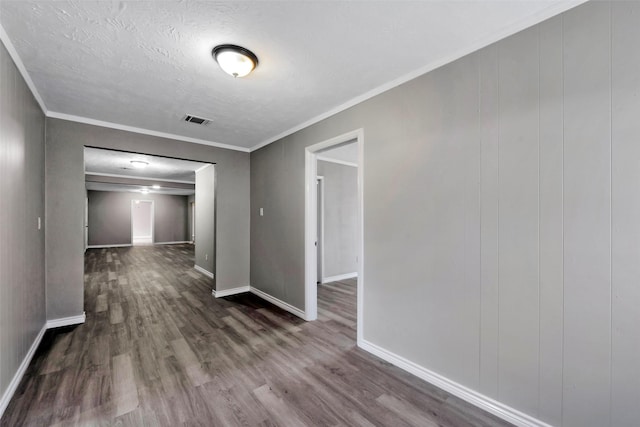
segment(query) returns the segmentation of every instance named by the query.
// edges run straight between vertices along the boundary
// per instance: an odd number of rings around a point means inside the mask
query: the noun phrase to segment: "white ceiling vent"
[[[196,124],[201,125],[205,125],[209,124],[212,120],[192,115],[187,114],[184,118],[184,121],[187,122]]]

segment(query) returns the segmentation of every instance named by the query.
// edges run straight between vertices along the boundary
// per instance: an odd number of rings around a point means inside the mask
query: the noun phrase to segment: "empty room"
[[[640,1],[490,1],[94,1],[0,0],[0,426],[510,426],[569,427],[638,426],[640,415],[640,75]]]

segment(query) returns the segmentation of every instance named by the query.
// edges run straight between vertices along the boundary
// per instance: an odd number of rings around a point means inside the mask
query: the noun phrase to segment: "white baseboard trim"
[[[23,377],[47,329],[84,323],[86,319],[86,314],[84,311],[82,315],[50,320],[46,321],[42,328],[39,332],[20,365],[17,371],[0,399],[0,418],[1,418],[13,396]]]
[[[229,289],[219,290],[221,291],[212,290],[212,294],[215,298],[219,298],[233,295],[243,293],[249,292],[250,291],[250,287],[251,286],[247,285],[246,286],[242,286]]]
[[[306,320],[306,316],[305,312],[291,305],[260,290],[254,287],[250,287],[250,292],[271,303],[305,320]]]
[[[155,242],[154,245],[165,245],[178,244],[182,244],[193,243],[189,241],[171,241],[169,242]]]
[[[0,419],[12,398],[24,375],[40,343],[47,328],[45,323],[32,344],[7,388],[4,392],[0,400]]]
[[[333,276],[331,276],[323,278],[321,283],[328,283],[336,281],[344,280],[358,277],[358,273],[356,272],[352,272],[354,273],[349,273]]]
[[[86,314],[84,311],[82,315],[81,315],[55,319],[49,320],[46,323],[46,328],[48,329],[67,326],[85,323],[86,319]]]
[[[87,246],[87,249],[92,249],[111,248],[126,247],[130,247],[133,245],[131,244],[115,244],[111,245],[91,245]]]
[[[213,279],[214,278],[214,274],[211,272],[197,265],[194,265],[194,269],[199,272],[207,276],[208,277]]]
[[[530,416],[482,394],[468,388],[430,370],[385,349],[363,339],[357,343],[359,347],[400,368],[446,391],[455,396],[500,418],[520,427],[551,427],[549,424]]]

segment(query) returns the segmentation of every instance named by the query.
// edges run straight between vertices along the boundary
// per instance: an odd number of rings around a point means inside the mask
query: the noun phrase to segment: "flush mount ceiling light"
[[[153,185],[152,188],[157,190],[161,188],[161,186],[156,184],[157,185]]]
[[[222,70],[234,77],[243,77],[247,75],[257,67],[258,63],[258,58],[254,53],[242,47],[229,44],[216,46],[211,53]]]
[[[149,163],[144,161],[138,160],[131,160],[130,163],[133,167],[137,169],[141,169],[146,168],[146,167]]]

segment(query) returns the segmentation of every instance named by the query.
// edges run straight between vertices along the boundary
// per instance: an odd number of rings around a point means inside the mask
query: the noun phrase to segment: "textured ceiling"
[[[86,147],[84,151],[85,163],[85,172],[91,174],[103,174],[152,179],[190,183],[195,183],[195,171],[207,164],[198,162],[124,152],[120,151],[108,150]],[[149,163],[144,169],[137,169],[132,167],[131,160],[140,160]]]
[[[415,1],[337,2],[317,1],[291,2],[133,1],[15,1],[1,0],[0,21],[50,113],[70,115],[245,148],[255,147],[358,98],[436,65],[568,8],[568,3],[555,0],[539,1]],[[209,53],[213,47],[225,43],[238,44],[255,51],[261,63],[251,76],[235,80],[221,71]],[[212,118],[214,122],[203,127],[180,121],[186,113]]]

